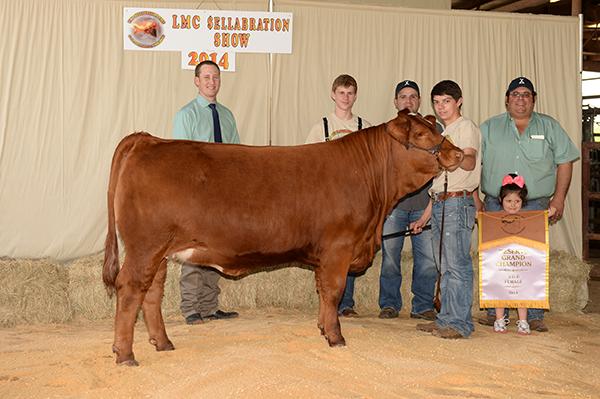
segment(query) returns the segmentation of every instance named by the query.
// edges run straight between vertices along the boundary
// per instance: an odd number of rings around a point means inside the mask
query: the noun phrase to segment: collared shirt
[[[476,150],[476,155],[475,168],[471,171],[467,171],[459,167],[455,170],[448,173],[448,183],[447,192],[464,191],[473,192],[479,186],[480,176],[481,150],[480,152],[481,134],[479,128],[470,120],[461,116],[455,121],[446,127],[442,134],[446,137],[456,146],[462,149],[469,148]],[[430,193],[435,193],[444,192],[444,173],[443,173],[434,178],[433,184]]]
[[[214,132],[212,112],[208,105],[211,103],[199,94],[195,99],[191,101],[179,110],[175,116],[173,128],[173,138],[209,142],[214,142]],[[217,102],[216,107],[219,117],[223,142],[236,144],[240,142],[236,124],[234,117],[230,110]]]
[[[354,114],[350,120],[343,120],[337,117],[334,112],[327,116],[328,123],[329,139],[331,140],[340,138],[348,134],[358,130],[358,116]],[[313,126],[310,131],[304,144],[316,143],[325,141],[325,136],[323,122],[322,120]],[[369,122],[362,118],[362,129],[373,126]]]
[[[514,121],[507,112],[488,119],[481,125],[482,141],[482,191],[487,195],[498,197],[503,177],[510,173],[515,173],[524,177],[528,190],[528,197],[533,199],[552,196],[555,190],[557,165],[573,161],[579,158],[579,152],[567,134],[557,121],[551,117],[534,111],[528,125],[523,133],[519,133]]]

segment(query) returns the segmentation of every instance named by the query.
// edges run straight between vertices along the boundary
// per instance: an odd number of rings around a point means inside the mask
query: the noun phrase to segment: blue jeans
[[[433,257],[433,252],[431,243],[432,237],[431,231],[425,231],[411,237],[413,256],[413,269],[411,290],[413,294],[411,313],[417,314],[434,309],[433,301],[437,271]],[[382,240],[382,262],[380,278],[379,305],[381,309],[388,307],[400,311],[402,307],[402,299],[400,289],[402,283],[401,264],[401,255],[405,237],[401,236]],[[423,210],[410,211],[394,208],[384,222],[383,235],[405,230],[413,222],[418,220],[423,214]]]
[[[346,284],[342,298],[338,306],[338,313],[342,314],[341,313],[344,309],[353,308],[355,303],[353,298],[354,290],[354,286],[355,276],[350,274],[347,275]]]
[[[445,206],[445,218],[443,228],[443,243],[441,265],[441,310],[437,316],[436,323],[440,328],[451,327],[466,338],[475,330],[471,318],[471,310],[473,299],[473,270],[470,252],[472,231],[475,223],[475,209],[473,197],[453,197],[443,201],[437,201],[433,203],[432,214],[432,239],[436,263],[440,266],[439,251],[442,210]]]
[[[522,210],[543,210],[548,209],[550,198],[545,197],[537,199],[528,200],[526,205],[522,207]],[[497,197],[486,196],[484,201],[485,203],[485,210],[493,212],[496,211],[502,211],[503,209]],[[544,320],[544,309],[528,308],[527,311],[527,318],[529,321],[534,320]],[[488,308],[486,313],[490,316],[495,317],[495,308]],[[509,313],[509,309],[505,307],[505,318],[508,318]]]

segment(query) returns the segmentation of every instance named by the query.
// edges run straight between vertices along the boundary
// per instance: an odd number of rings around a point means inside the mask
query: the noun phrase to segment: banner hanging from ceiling
[[[209,59],[219,64],[222,70],[235,71],[235,53],[277,53],[290,54],[292,50],[292,28],[293,22],[292,13],[241,11],[147,8],[123,8],[123,41],[125,50],[148,51],[179,51],[182,55],[182,69],[193,69],[199,62]]]

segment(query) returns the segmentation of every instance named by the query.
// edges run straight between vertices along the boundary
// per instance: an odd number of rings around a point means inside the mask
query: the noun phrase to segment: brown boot
[[[432,321],[436,319],[436,312],[433,310],[428,310],[421,313],[412,313],[410,314],[410,318],[421,319],[423,319]]]
[[[479,324],[489,326],[494,326],[495,320],[496,322],[496,317],[493,315],[486,314],[483,316],[478,318],[478,320],[477,320]]]
[[[358,317],[358,313],[352,308],[346,308],[339,314],[344,317],[348,317],[353,318]]]
[[[396,318],[399,316],[399,312],[395,309],[390,307],[386,307],[381,310],[379,315],[378,317],[382,319],[387,319]]]
[[[437,329],[432,332],[432,336],[433,335],[440,338],[449,339],[461,339],[466,338],[459,333],[459,332],[454,329],[450,327],[444,327],[446,328]]]
[[[550,331],[549,330],[547,326],[546,326],[543,320],[530,320],[529,322],[529,326],[531,331],[546,332]]]
[[[435,321],[432,322],[426,323],[421,323],[416,325],[416,328],[417,330],[426,332],[431,333],[439,329]]]

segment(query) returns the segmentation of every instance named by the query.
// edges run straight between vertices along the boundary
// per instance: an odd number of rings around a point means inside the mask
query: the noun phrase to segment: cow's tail
[[[119,253],[115,217],[115,206],[114,202],[116,189],[121,172],[123,160],[127,157],[128,153],[141,136],[137,133],[125,137],[118,145],[113,156],[111,167],[107,197],[108,209],[108,230],[105,242],[105,248],[103,270],[102,275],[104,284],[109,296],[112,297],[116,290],[116,279],[120,269],[119,260]]]

